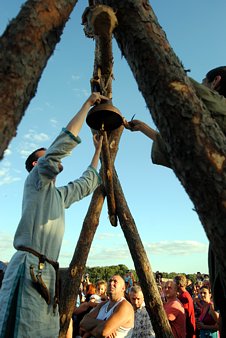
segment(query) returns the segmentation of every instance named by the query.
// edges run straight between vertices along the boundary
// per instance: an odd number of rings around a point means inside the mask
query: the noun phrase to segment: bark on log
[[[100,185],[96,190],[93,195],[87,214],[83,223],[82,229],[80,234],[72,260],[66,273],[65,278],[62,282],[61,296],[60,309],[60,328],[61,326],[59,337],[61,338],[65,337],[68,329],[69,323],[73,313],[75,306],[82,277],[88,256],[90,249],[97,227],[99,223],[99,219],[103,204],[105,196],[104,187]]]
[[[95,39],[95,54],[94,63],[93,78],[91,81],[91,85],[92,91],[98,86],[101,93],[110,99],[112,98],[112,84],[113,64],[112,41],[112,34],[117,24],[117,20],[114,12],[109,6],[98,5],[87,8],[83,14],[83,23],[85,27],[85,32],[87,36]],[[112,163],[109,149],[107,132],[103,131],[104,141],[103,139],[102,154],[101,158],[103,169],[103,180],[107,197],[108,211],[110,222],[113,226],[117,226],[117,219],[113,186],[113,178]],[[103,130],[105,127],[103,123]]]
[[[35,94],[39,80],[48,60],[54,51],[56,44],[60,41],[60,37],[71,12],[76,4],[78,0],[42,0],[38,1],[32,0],[28,0],[25,4],[16,18],[10,22],[0,39],[0,99],[1,105],[0,124],[0,160],[4,152],[12,138],[16,135],[16,129],[23,116],[25,111]]]
[[[107,132],[103,133],[104,140],[103,138],[102,153],[101,159],[102,157],[103,174],[103,178],[105,189],[107,199],[109,220],[112,226],[117,226],[117,218],[116,209],[115,196],[113,184],[113,172],[112,161],[111,159],[109,146]]]
[[[90,37],[95,38],[95,54],[94,63],[93,80],[99,83],[100,88],[102,95],[107,96],[110,100],[112,97],[112,73],[113,65],[112,42],[112,33],[117,25],[116,15],[110,7],[101,5],[93,6],[86,9],[83,15],[84,30],[87,36]]]
[[[139,280],[144,295],[145,303],[146,307],[150,317],[157,338],[172,338],[174,337],[172,333],[170,325],[165,312],[163,308],[162,302],[155,280],[148,258],[137,230],[135,222],[131,214],[123,193],[116,171],[114,171],[114,187],[116,202],[117,214],[131,254]]]
[[[82,229],[78,240],[72,260],[68,269],[66,273],[66,278],[62,282],[62,290],[60,304],[60,321],[61,327],[59,337],[61,338],[65,337],[73,311],[77,297],[81,279],[83,274],[86,263],[91,246],[97,227],[99,223],[99,219],[103,204],[104,203],[105,191],[103,185],[102,187],[97,188],[93,195],[87,214],[83,223]],[[109,147],[111,155],[112,161],[114,161],[118,150],[118,145],[120,140],[121,134],[124,128],[122,126],[116,130],[112,131],[109,137]],[[103,170],[101,167],[101,176]]]

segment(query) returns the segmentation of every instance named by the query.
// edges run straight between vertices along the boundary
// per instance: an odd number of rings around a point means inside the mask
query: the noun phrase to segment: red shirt
[[[175,338],[185,338],[186,336],[186,320],[185,311],[180,301],[176,300],[168,301],[164,304],[164,308],[168,318],[173,334]]]
[[[183,293],[178,296],[178,297],[182,304],[185,310],[186,318],[186,338],[194,338],[196,337],[195,333],[196,327],[195,316],[194,309],[194,305],[193,300],[191,296],[188,291],[184,291]]]

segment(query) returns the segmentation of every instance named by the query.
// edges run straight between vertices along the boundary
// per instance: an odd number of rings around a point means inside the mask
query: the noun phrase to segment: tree
[[[30,101],[34,96],[36,92],[39,80],[46,65],[54,50],[56,45],[60,40],[60,36],[72,10],[77,2],[77,0],[52,0],[40,1],[28,0],[25,4],[16,18],[12,20],[1,37],[0,42],[1,47],[0,52],[0,100],[1,104],[0,127],[0,160],[4,152],[12,138],[16,135],[16,129]]]
[[[101,0],[97,3],[103,3],[110,6],[117,12],[118,26],[114,32],[117,42],[131,69],[146,102],[154,121],[166,143],[173,170],[193,202],[196,210],[210,242],[221,276],[221,281],[226,281],[226,252],[225,248],[226,232],[225,228],[226,206],[226,168],[225,164],[226,150],[226,136],[219,126],[212,118],[210,113],[204,105],[197,97],[182,65],[174,53],[148,1],[134,0],[121,1],[117,0]],[[226,309],[222,308],[224,314]]]

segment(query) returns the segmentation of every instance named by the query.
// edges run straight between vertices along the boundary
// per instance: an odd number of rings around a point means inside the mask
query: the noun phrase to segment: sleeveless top
[[[212,316],[210,312],[210,305],[203,311],[202,312],[199,318],[199,319],[203,324],[208,325],[215,325],[216,323],[215,319]]]
[[[123,297],[120,299],[108,310],[108,307],[110,303],[110,301],[108,301],[101,307],[96,319],[103,320],[107,320],[112,314],[114,310],[125,298]],[[117,338],[131,338],[133,330],[133,328],[131,328],[119,327],[116,332],[117,332]]]

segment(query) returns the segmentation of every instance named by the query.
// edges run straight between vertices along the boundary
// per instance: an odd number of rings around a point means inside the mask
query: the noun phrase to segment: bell
[[[111,101],[110,101],[98,104],[89,110],[88,115],[87,114],[86,122],[89,126],[91,128],[95,130],[99,130],[110,131],[116,129],[122,125],[123,121],[122,115],[118,109],[112,105]]]

